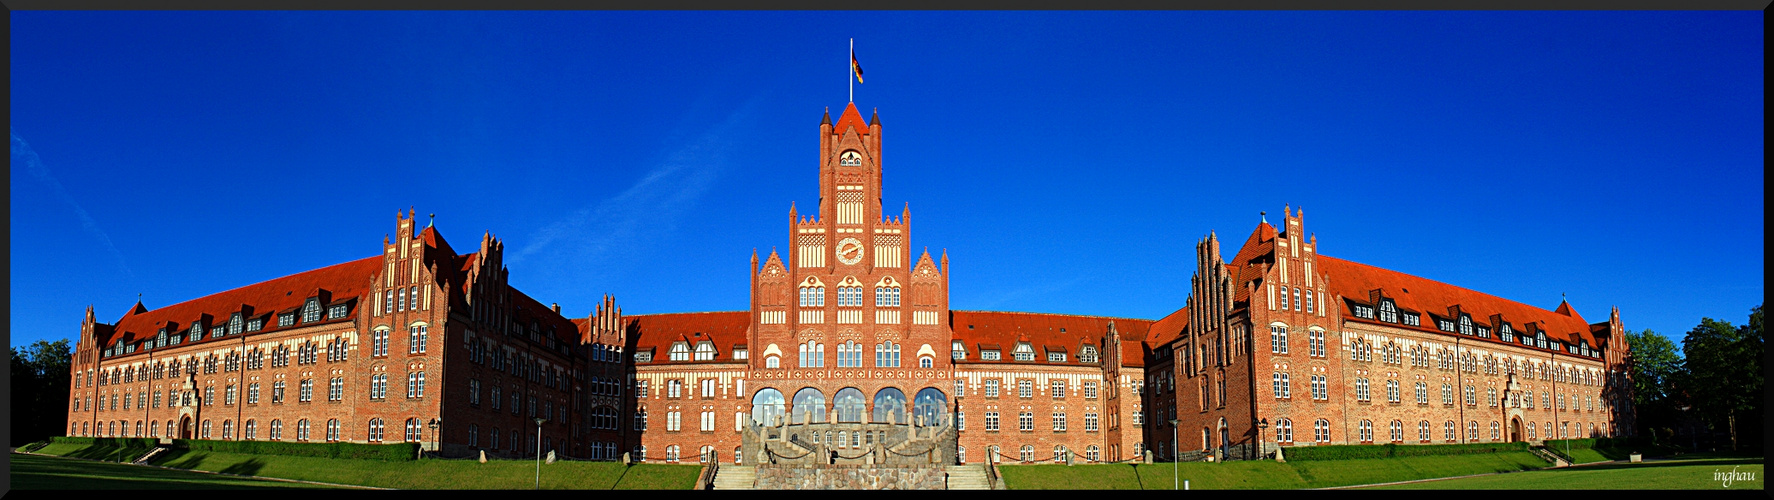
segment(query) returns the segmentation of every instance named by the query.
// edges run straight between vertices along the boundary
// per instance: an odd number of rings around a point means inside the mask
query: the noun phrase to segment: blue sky
[[[1551,309],[1563,294],[1592,323],[1618,305],[1628,329],[1653,329],[1677,339],[1706,316],[1740,323],[1764,295],[1763,20],[1759,12],[965,12],[671,13],[483,12],[37,12],[11,14],[11,345],[76,336],[84,307],[113,322],[141,295],[150,308],[377,253],[399,210],[414,207],[464,252],[487,230],[504,239],[513,285],[582,318],[608,292],[631,314],[744,309],[750,253],[786,248],[789,204],[817,204],[816,132],[822,109],[845,106],[849,38],[866,73],[855,103],[883,120],[884,204],[892,212],[910,203],[913,247],[950,252],[953,308],[1160,318],[1184,304],[1196,240],[1217,230],[1228,258],[1265,212],[1301,206],[1324,252]]]

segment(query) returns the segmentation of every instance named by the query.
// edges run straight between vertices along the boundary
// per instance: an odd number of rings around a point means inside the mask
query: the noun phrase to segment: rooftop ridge
[[[1107,319],[1119,319],[1154,322],[1158,320],[1130,317],[1091,315],[1021,311],[999,311],[975,310],[951,309],[950,312],[983,313],[996,313],[1037,315]]]
[[[1336,257],[1320,254],[1318,259],[1328,259],[1348,264],[1356,265],[1402,275],[1431,282],[1440,285],[1466,291],[1530,308],[1550,314],[1556,314],[1576,319],[1580,319],[1572,308],[1573,315],[1567,315],[1548,309],[1492,294],[1433,279],[1395,270]],[[1362,297],[1351,297],[1360,300],[1366,300]]]
[[[350,260],[317,268],[311,269],[269,279],[262,280],[242,285],[232,288],[195,297],[178,302],[155,308],[148,308],[138,315],[154,313],[168,309],[187,305],[202,300],[237,292],[252,287],[280,281],[308,274],[320,272],[351,265],[374,259],[382,259],[380,254],[367,257]],[[130,316],[127,312],[119,321]],[[137,305],[142,304],[139,299]],[[130,308],[134,310],[135,305]]]

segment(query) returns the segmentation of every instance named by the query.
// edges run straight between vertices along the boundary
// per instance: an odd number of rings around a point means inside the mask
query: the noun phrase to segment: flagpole
[[[853,103],[854,99],[854,74],[854,68],[847,68],[847,81],[849,84],[849,102]],[[854,60],[854,39],[850,38],[850,54]]]

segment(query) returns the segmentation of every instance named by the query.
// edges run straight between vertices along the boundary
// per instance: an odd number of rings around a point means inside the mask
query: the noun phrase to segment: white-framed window
[[[1051,363],[1062,363],[1066,361],[1068,355],[1064,352],[1059,352],[1049,351],[1047,354],[1047,361]]]
[[[1429,442],[1432,438],[1431,431],[1431,425],[1427,419],[1419,422],[1418,430],[1419,440],[1420,442],[1425,443]]]
[[[1277,420],[1276,427],[1276,439],[1278,443],[1293,443],[1292,426],[1291,419],[1285,418]]]
[[[710,378],[705,378],[700,381],[701,391],[701,397],[705,399],[712,399],[716,397],[717,380]]]
[[[312,379],[304,379],[300,381],[299,388],[299,402],[308,402],[312,400],[313,387],[313,383]],[[205,388],[207,390],[213,390]]]
[[[1033,412],[1019,412],[1019,418],[1018,422],[1020,431],[1032,431],[1034,427],[1033,422]]]
[[[1085,381],[1081,383],[1081,387],[1083,395],[1086,399],[1093,399],[1097,398],[1097,381]]]
[[[1420,405],[1424,405],[1428,404],[1428,395],[1426,383],[1420,381],[1415,383],[1414,389],[1415,389],[1416,402]]]
[[[1271,347],[1272,353],[1279,354],[1284,354],[1288,353],[1287,327],[1283,325],[1271,325]]]
[[[900,353],[901,347],[890,341],[875,345],[875,359],[877,367],[896,367],[900,366]]]
[[[329,381],[328,401],[341,401],[344,389],[344,379],[341,377],[333,377]]]
[[[1330,426],[1328,420],[1323,419],[1319,419],[1314,422],[1314,443],[1328,443],[1330,440]]]
[[[682,385],[682,381],[678,379],[674,379],[669,381],[668,380],[667,395],[668,398],[677,398],[681,397]]]
[[[379,418],[373,418],[369,420],[367,428],[367,440],[371,442],[378,442],[383,441],[384,437],[385,426],[383,420]]]
[[[309,433],[310,429],[309,421],[306,419],[299,419],[297,423],[296,438],[299,441],[307,441],[311,438]]]
[[[701,361],[706,361],[713,360],[717,354],[713,343],[708,341],[704,341],[699,343],[694,354],[694,360]]]
[[[933,358],[929,356],[921,356],[919,359],[919,368],[933,368],[934,364]]]
[[[982,382],[984,395],[988,398],[997,398],[999,395],[999,391],[1000,381],[997,379],[987,379]]]
[[[1359,422],[1359,437],[1362,443],[1371,443],[1373,440],[1373,427],[1371,421],[1364,419]]]
[[[1034,361],[1034,357],[1035,355],[1031,345],[1027,343],[1018,343],[1013,351],[1013,358],[1017,361]]]
[[[992,350],[981,350],[981,359],[988,361],[997,361],[1001,359],[1000,351],[994,349]]]
[[[966,350],[962,341],[953,341],[951,344],[951,358],[954,360],[961,360],[966,359]]]
[[[1442,386],[1442,401],[1444,405],[1448,405],[1450,406],[1454,404],[1454,399],[1452,387],[1450,384],[1443,383]]]
[[[1066,393],[1066,380],[1050,380],[1050,397],[1057,399],[1064,398]]]
[[[1451,420],[1444,422],[1444,428],[1445,440],[1448,442],[1453,442],[1457,440],[1457,428],[1455,422]]]
[[[1393,403],[1399,403],[1401,399],[1399,383],[1397,380],[1386,380],[1387,398],[1388,402]]]
[[[1032,391],[1033,381],[1026,379],[1017,380],[1018,390],[1018,396],[1021,398],[1033,398],[1033,393]]]
[[[667,431],[679,431],[681,424],[681,413],[677,411],[667,411]]]
[[[1316,400],[1328,400],[1328,377],[1321,375],[1311,375],[1312,397]]]
[[[1066,431],[1067,424],[1066,417],[1066,413],[1062,411],[1057,411],[1052,413],[1053,426],[1053,430],[1057,432],[1062,432]]]
[[[1093,412],[1085,414],[1085,432],[1096,432],[1098,429],[1098,414]]]
[[[985,414],[985,431],[999,431],[999,414],[995,411],[987,411]]]
[[[428,341],[428,325],[414,325],[409,328],[409,354],[421,354],[426,352]]]
[[[705,411],[701,413],[701,425],[700,430],[705,431],[711,431],[715,430],[715,412],[709,411]]]
[[[1359,401],[1370,401],[1370,396],[1369,383],[1367,377],[1356,378],[1356,399]]]
[[[1286,399],[1291,397],[1291,388],[1289,383],[1287,374],[1277,372],[1272,374],[1272,394],[1275,399]]]
[[[1393,420],[1389,425],[1389,437],[1390,441],[1395,443],[1402,442],[1404,438],[1403,422],[1398,420]]]

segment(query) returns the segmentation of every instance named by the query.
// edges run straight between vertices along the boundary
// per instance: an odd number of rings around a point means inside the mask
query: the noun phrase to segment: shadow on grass
[[[253,458],[224,468],[218,472],[237,475],[254,476],[266,465],[266,461],[258,458]]]
[[[1571,468],[1546,469],[1551,472],[1568,471],[1603,470],[1626,469],[1638,469],[1672,467],[1682,467],[1700,465],[1718,465],[1722,466],[1737,465],[1757,465],[1765,463],[1762,459],[1718,459],[1696,460],[1678,460],[1635,463],[1610,463],[1584,466]]]
[[[311,488],[315,486],[215,476],[190,472],[112,463],[96,463],[87,461],[29,455],[13,455],[12,488],[23,490],[83,489],[87,490],[214,489],[260,489]]]

